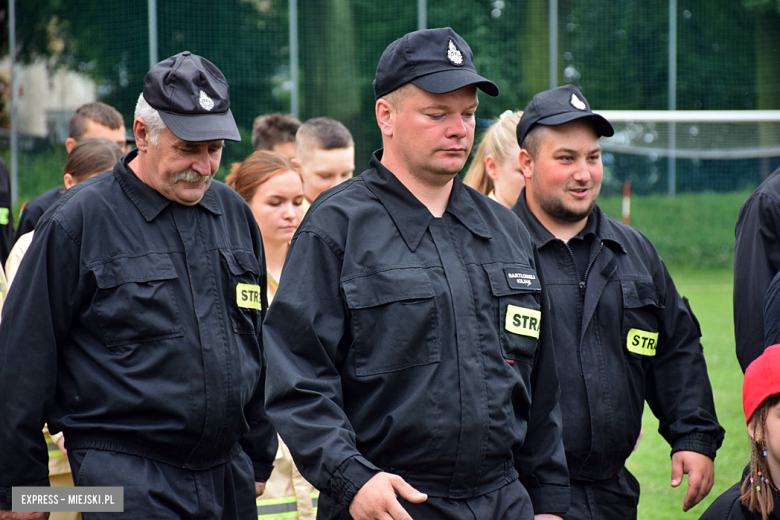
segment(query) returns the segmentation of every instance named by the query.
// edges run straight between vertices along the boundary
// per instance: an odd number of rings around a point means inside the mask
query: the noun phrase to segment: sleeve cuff
[[[570,488],[566,486],[548,486],[541,488],[535,488],[527,489],[529,495],[532,503],[535,515],[544,514],[552,514],[564,517],[569,509],[570,503]]]
[[[671,455],[679,451],[691,451],[703,454],[714,460],[717,452],[717,445],[715,440],[710,434],[696,433],[684,436],[676,441],[671,452]]]
[[[374,476],[382,471],[382,470],[361,456],[353,456],[342,463],[333,474],[328,483],[328,494],[341,505],[348,507],[358,490]]]
[[[253,466],[254,476],[256,482],[266,482],[270,478],[274,465],[261,464],[253,462]]]

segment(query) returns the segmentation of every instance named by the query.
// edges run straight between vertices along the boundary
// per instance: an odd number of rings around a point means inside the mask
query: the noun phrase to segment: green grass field
[[[670,487],[670,447],[657,432],[658,422],[647,407],[643,416],[644,436],[637,451],[627,460],[627,466],[638,479],[642,488],[639,509],[639,520],[657,520],[687,518],[698,518],[715,498],[738,480],[749,458],[749,449],[741,401],[742,373],[735,356],[732,311],[732,272],[728,270],[706,270],[672,269],[672,275],[680,293],[688,297],[700,323],[703,335],[702,341],[719,420],[726,430],[726,436],[715,462],[715,483],[710,494],[703,502],[687,513],[682,513],[682,505],[688,481],[675,489]]]

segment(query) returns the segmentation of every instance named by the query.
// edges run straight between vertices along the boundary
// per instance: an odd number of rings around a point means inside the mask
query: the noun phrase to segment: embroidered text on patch
[[[649,356],[655,356],[657,347],[659,334],[638,329],[630,329],[627,336],[627,351],[640,355]]]
[[[262,310],[262,305],[260,289],[260,285],[246,284],[237,284],[236,289],[236,298],[237,306],[239,307],[258,310]]]
[[[512,305],[508,305],[505,320],[505,328],[508,332],[531,337],[539,339],[541,315],[540,311]]]

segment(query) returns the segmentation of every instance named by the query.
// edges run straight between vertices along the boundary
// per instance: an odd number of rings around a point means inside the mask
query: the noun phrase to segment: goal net
[[[772,171],[780,166],[780,110],[754,111],[608,111],[598,111],[611,122],[615,129],[615,136],[602,139],[603,156],[605,169],[604,188],[606,193],[618,193],[624,181],[629,180],[635,193],[670,193],[707,190],[728,191],[753,188]]]

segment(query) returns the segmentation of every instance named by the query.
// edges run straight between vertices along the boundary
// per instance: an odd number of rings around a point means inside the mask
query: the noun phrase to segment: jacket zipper
[[[578,283],[580,290],[581,301],[584,301],[585,292],[586,288],[586,284],[589,273],[595,261],[603,247],[603,242],[599,242],[598,247],[594,255],[590,260],[585,272],[583,280]],[[576,267],[576,260],[572,251],[568,243],[565,243],[566,248],[569,253],[572,260]]]

